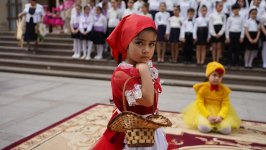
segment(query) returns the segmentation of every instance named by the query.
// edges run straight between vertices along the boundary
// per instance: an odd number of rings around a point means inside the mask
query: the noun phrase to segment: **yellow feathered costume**
[[[230,126],[233,128],[237,128],[239,127],[241,122],[235,111],[231,105],[230,103],[229,96],[231,90],[227,87],[221,83],[217,86],[219,87],[217,91],[215,90],[211,90],[211,84],[208,82],[202,82],[204,83],[199,83],[194,85],[193,87],[195,91],[196,95],[196,100],[194,101],[185,108],[183,112],[183,118],[185,122],[189,127],[193,128],[197,128],[199,124],[200,125],[203,125],[211,128],[218,131],[223,128],[226,127]],[[225,72],[224,68],[221,64],[216,62],[212,62],[207,65],[206,74],[207,77],[218,68],[223,70]],[[220,123],[214,124],[210,124],[207,118],[211,115],[212,116],[218,116],[222,117],[222,121]]]

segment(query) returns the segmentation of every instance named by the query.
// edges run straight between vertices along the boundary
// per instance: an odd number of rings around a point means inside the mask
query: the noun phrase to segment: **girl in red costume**
[[[156,26],[153,20],[149,17],[132,14],[134,15],[129,15],[123,18],[107,39],[108,43],[112,49],[113,56],[119,64],[113,73],[111,82],[112,86],[112,92],[113,98],[116,108],[113,112],[111,119],[123,111],[122,93],[124,84],[127,79],[133,77],[127,84],[125,92],[125,96],[127,101],[127,110],[140,114],[144,117],[157,112],[158,96],[161,91],[160,79],[158,75],[158,70],[153,65],[151,60],[154,53],[157,37]],[[93,149],[96,150],[120,150],[124,149],[153,150],[166,150],[168,145],[163,130],[160,128],[155,131],[154,137],[156,141],[152,147],[128,147],[125,143],[125,137],[124,133],[113,132],[107,129]]]

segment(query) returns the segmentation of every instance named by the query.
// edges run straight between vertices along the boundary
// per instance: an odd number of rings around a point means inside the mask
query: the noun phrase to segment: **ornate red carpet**
[[[88,150],[95,144],[104,131],[114,106],[99,104],[95,104],[67,118],[44,129],[8,146],[4,150],[10,149],[19,150],[25,149],[44,150],[73,150],[77,149],[82,150]],[[161,113],[172,121],[173,125],[171,128],[166,128],[164,129],[167,135],[167,139],[169,144],[169,149],[194,150],[194,149],[209,150],[221,149],[226,150],[241,150],[245,149],[264,150],[266,149],[266,123],[243,121],[242,126],[239,130],[234,132],[230,135],[224,135],[212,133],[210,134],[202,134],[195,130],[189,129],[183,124],[180,114],[175,112],[167,112],[163,111]]]

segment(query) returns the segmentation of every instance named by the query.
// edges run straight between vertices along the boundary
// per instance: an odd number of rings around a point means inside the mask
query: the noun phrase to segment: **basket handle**
[[[133,77],[128,78],[124,84],[123,89],[122,97],[123,103],[123,111],[127,111],[126,101],[125,94],[125,89],[129,81],[134,78],[139,78],[137,76],[133,76]],[[157,95],[158,97],[157,92],[155,92],[156,96],[155,96],[157,100]],[[153,111],[152,109],[153,112],[152,113],[154,114],[154,103],[153,106]]]

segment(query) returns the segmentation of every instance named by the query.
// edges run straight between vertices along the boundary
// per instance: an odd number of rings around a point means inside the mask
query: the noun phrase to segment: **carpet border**
[[[19,140],[9,145],[2,149],[3,150],[8,150],[17,146],[20,145],[20,144],[25,142],[46,131],[47,130],[48,130],[68,120],[69,120],[74,117],[90,109],[99,105],[102,105],[113,106],[109,104],[96,103],[94,104],[89,106],[69,116],[57,122],[56,122],[49,126],[34,133]]]
[[[56,122],[49,126],[34,133],[19,140],[9,145],[2,149],[3,150],[8,150],[15,147],[16,146],[20,145],[22,143],[31,139],[32,138],[33,138],[38,135],[64,122],[80,114],[99,105],[113,106],[115,105],[110,104],[96,103],[94,104],[89,106],[69,116],[57,122]],[[258,123],[262,123],[266,124],[266,122],[260,121],[245,120],[241,120],[244,121]],[[181,113],[179,112],[172,111],[158,110],[162,112],[177,113]]]

